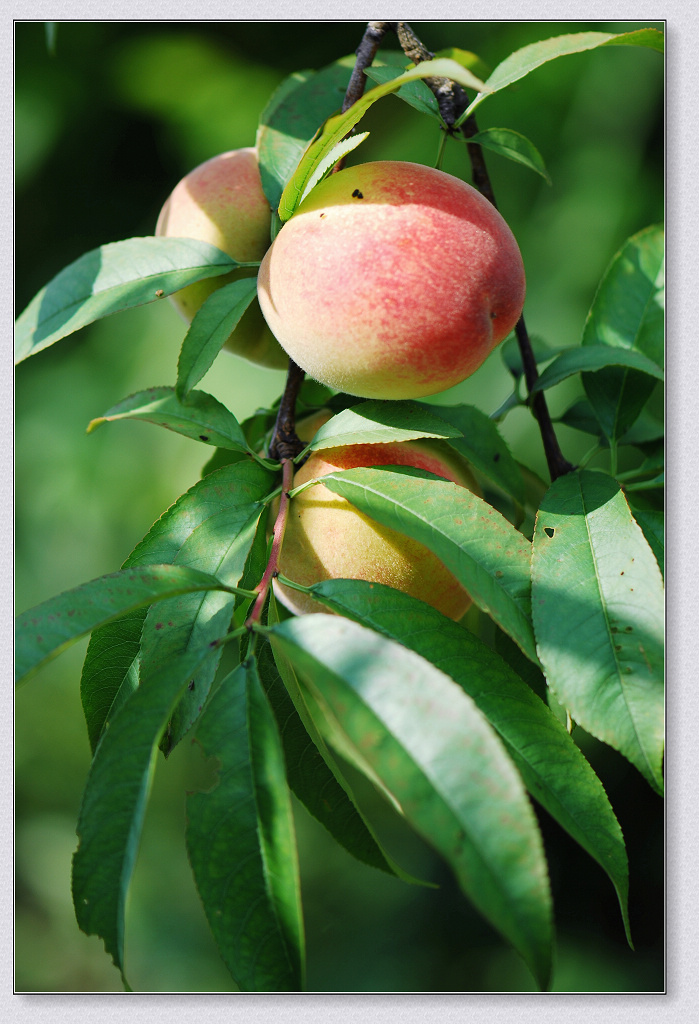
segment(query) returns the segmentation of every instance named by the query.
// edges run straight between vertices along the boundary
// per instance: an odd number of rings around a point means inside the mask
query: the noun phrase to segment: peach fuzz
[[[213,244],[241,263],[261,260],[270,244],[271,215],[268,201],[263,193],[255,148],[244,148],[215,156],[195,168],[176,185],[160,212],[155,231],[156,236],[195,238]],[[228,350],[260,365],[282,369],[288,366],[288,358],[264,322],[257,301],[253,300],[225,345]],[[255,268],[242,268],[228,274],[196,282],[169,297],[186,322],[190,322],[202,304],[215,290],[239,278],[255,276]]]
[[[313,378],[333,388],[362,397],[394,399],[422,397],[440,392],[468,378],[514,327],[522,311],[525,292],[524,267],[515,238],[501,215],[476,189],[449,174],[415,163],[381,161],[347,168],[325,179],[311,192],[281,230],[263,260],[258,277],[258,296],[263,314],[282,347]]]
[[[452,619],[459,620],[471,604],[469,595],[435,555],[420,543],[376,522],[356,509],[350,502],[317,483],[292,498],[279,561],[279,572],[288,579],[306,586],[329,579],[351,578],[386,584],[427,602]],[[343,446],[314,452],[294,476],[293,487],[331,472],[363,466],[402,465],[425,469],[479,495],[479,489],[465,461],[456,453],[437,442],[422,439],[408,442]],[[288,609],[297,614],[329,610],[314,599],[275,580],[275,594]],[[306,441],[329,416],[325,413],[301,425],[298,431]]]

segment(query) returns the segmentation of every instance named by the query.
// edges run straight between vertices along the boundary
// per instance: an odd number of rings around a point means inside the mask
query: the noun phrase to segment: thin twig
[[[257,596],[252,611],[244,624],[249,630],[260,620],[272,581],[278,573],[278,562],[287,521],[290,499],[289,492],[292,485],[294,470],[294,465],[292,459],[282,459],[282,490],[279,507],[273,530],[273,540],[269,558],[263,577],[255,588]]]
[[[538,423],[549,470],[552,480],[571,471],[574,467],[562,454],[543,392],[531,392],[539,375],[523,315],[514,329],[519,345],[532,412]],[[497,210],[497,205],[488,172],[482,148],[479,144],[467,141],[479,132],[475,115],[471,115],[460,128],[467,142],[467,149],[472,168],[474,185]],[[460,114],[468,106],[468,97],[464,89],[452,82],[450,88],[442,83],[449,80],[427,78],[425,81],[437,99],[441,115],[449,131]],[[433,56],[405,22],[390,23],[395,30],[404,52],[413,61],[431,60]]]
[[[302,451],[305,446],[298,438],[295,429],[295,412],[296,400],[305,375],[303,370],[290,357],[285,388],[280,403],[269,449],[270,458],[279,460],[292,459]]]

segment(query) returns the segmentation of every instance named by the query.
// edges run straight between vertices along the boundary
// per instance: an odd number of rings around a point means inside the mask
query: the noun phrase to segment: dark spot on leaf
[[[546,527],[544,527],[544,531],[546,535],[550,538],[554,537],[555,530],[554,528]]]
[[[69,609],[67,613],[69,617],[72,617],[75,613],[75,609]]]
[[[633,628],[631,625],[625,627],[625,632],[632,632]]]
[[[610,632],[614,633],[618,632],[618,627],[616,626],[611,626],[610,628]]]
[[[622,646],[620,645],[615,645],[615,649],[616,651],[620,651],[622,650]]]
[[[363,199],[363,195],[359,189],[355,189],[352,194],[353,199],[354,198]]]
[[[499,570],[496,570],[495,575],[496,578],[500,578],[504,575],[503,571]]]
[[[195,687],[195,681],[193,680],[192,679],[188,685],[188,689],[189,691],[193,691]]]
[[[499,452],[495,452],[493,456],[493,460],[494,462],[498,462],[500,458],[500,454]]]
[[[199,435],[199,439],[204,442],[208,442],[209,441],[209,437],[206,435]]]
[[[154,628],[158,630],[163,628],[163,623],[156,623]]]

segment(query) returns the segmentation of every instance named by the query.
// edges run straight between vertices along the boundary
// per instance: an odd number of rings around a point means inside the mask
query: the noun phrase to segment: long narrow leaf
[[[662,578],[655,558],[638,524],[634,521],[619,485],[604,474],[585,471],[560,477],[547,492],[537,516],[532,559],[532,600],[538,652],[550,686],[558,699],[585,729],[624,754],[656,789],[661,792],[664,725],[663,659],[664,601]]]
[[[415,539],[433,551],[468,591],[475,603],[489,614],[533,662],[537,660],[530,614],[529,542],[496,510],[464,487],[433,477],[422,471],[400,467],[389,467],[381,469],[354,469],[322,476],[324,486],[346,498],[361,511],[375,520]]]
[[[246,439],[235,416],[221,403],[210,394],[200,391],[192,391],[183,399],[178,398],[174,388],[163,386],[136,393],[120,401],[103,415],[92,420],[88,427],[89,433],[104,423],[127,419],[139,419],[156,424],[204,443],[223,448],[241,451],[249,451]]]
[[[291,806],[285,777],[283,753],[275,721],[260,684],[254,660],[248,660],[223,681],[209,703],[197,729],[197,740],[206,755],[218,762],[217,781],[212,789],[187,796],[187,849],[204,910],[223,959],[240,989],[247,991],[285,991],[303,988],[304,944],[297,857]]]
[[[235,260],[209,243],[188,239],[143,237],[107,244],[87,253],[64,269],[35,296],[16,321],[15,338],[15,362],[19,362],[94,321],[111,314],[162,298],[193,282],[230,272],[238,266]]]
[[[422,437],[437,438],[457,438],[462,432],[448,423],[431,408],[413,401],[385,401],[371,400],[362,402],[337,414],[320,427],[307,447],[305,452],[352,444],[371,444],[410,440]]]
[[[227,590],[226,586],[211,575],[184,566],[152,565],[147,567],[123,570],[103,576],[50,599],[20,615],[16,623],[16,681],[25,680],[43,664],[96,627],[140,607],[180,593],[211,590]]]
[[[453,681],[417,654],[346,619],[321,615],[305,615],[271,627],[275,643],[282,647],[324,713],[325,728],[333,739],[341,733],[359,768],[368,764],[399,803],[406,820],[445,857],[471,901],[521,953],[541,987],[547,987],[551,969],[551,907],[545,861],[536,822],[519,777],[496,736],[469,697]]]
[[[575,742],[546,706],[498,654],[460,625],[446,618],[439,611],[401,592],[359,580],[332,580],[313,586],[313,595],[330,609],[371,627],[419,654],[455,680],[472,699],[500,737],[529,791],[564,829],[603,867],[615,887],[629,940],[628,905],[628,862],[622,833],[602,785]],[[526,667],[532,664],[519,656]]]
[[[103,939],[106,949],[124,978],[124,918],[126,898],[136,856],[152,778],[158,741],[178,696],[207,653],[206,648],[189,654],[162,667],[156,674],[144,680],[112,720],[97,749],[88,777],[77,826],[79,844],[73,859],[73,897],[78,925],[87,935],[96,934]]]
[[[124,563],[123,569],[146,565],[175,563],[194,532],[210,519],[226,511],[241,510],[243,522],[259,511],[259,505],[273,489],[275,476],[258,464],[247,459],[232,466],[226,466],[199,481],[183,495],[162,515]],[[137,685],[142,632],[147,610],[146,606],[94,631],[88,646],[81,679],[81,698],[91,745],[93,752],[106,723],[120,701]],[[166,624],[175,620],[166,612],[168,601],[161,606]],[[187,690],[187,700],[195,692]]]

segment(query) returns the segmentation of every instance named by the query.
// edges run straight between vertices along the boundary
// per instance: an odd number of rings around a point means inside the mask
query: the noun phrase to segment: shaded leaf
[[[307,615],[288,620],[271,628],[274,642],[282,647],[324,713],[324,726],[333,742],[338,739],[360,769],[368,765],[398,802],[407,821],[445,857],[463,889],[482,914],[515,946],[524,958],[541,987],[547,987],[551,968],[551,909],[545,861],[537,824],[518,776],[496,736],[469,697],[453,681],[417,654],[346,619],[321,615]]]
[[[473,467],[514,498],[520,505],[524,504],[525,497],[522,473],[493,420],[475,406],[460,405],[458,406],[438,406],[432,407],[438,415],[460,431],[461,437],[448,439],[448,443],[471,463]]]
[[[338,142],[348,135],[372,104],[384,96],[389,95],[408,82],[427,77],[448,77],[467,87],[485,88],[480,80],[454,61],[442,59],[431,61],[426,61],[386,83],[379,85],[367,92],[344,113],[331,118],[326,122],[319,136],[308,147],[282,194],[278,212],[282,221],[286,221],[294,213],[307,189],[308,183],[313,176],[318,166]]]
[[[39,667],[96,627],[140,607],[176,594],[194,591],[226,589],[216,578],[191,568],[165,565],[152,565],[147,567],[123,570],[100,577],[48,600],[18,616],[16,621],[15,676],[17,682],[25,679],[35,672]]]
[[[438,438],[450,438],[459,436],[460,432],[448,423],[431,407],[412,401],[390,401],[370,400],[361,402],[340,412],[320,427],[300,457],[305,453],[345,445],[399,442],[423,437]]]
[[[527,137],[513,130],[504,128],[490,128],[478,132],[467,139],[469,144],[476,143],[487,149],[529,168],[542,177],[550,185],[551,181],[540,152]]]
[[[63,270],[38,292],[15,322],[15,362],[19,362],[94,321],[111,314],[162,298],[193,282],[227,273],[239,265],[231,257],[206,242],[189,239],[144,237],[106,244],[85,254]]]
[[[423,81],[417,80],[404,85],[397,91],[397,96],[413,108],[442,122],[436,97]],[[391,81],[406,71],[405,62],[400,66],[383,65],[375,63],[365,70],[365,74],[368,78],[381,85]]]
[[[419,541],[435,553],[469,593],[476,604],[490,615],[533,662],[537,660],[530,614],[529,543],[504,517],[484,501],[465,488],[416,469],[401,467],[379,469],[355,469],[325,475],[322,479],[324,485],[347,499],[361,511],[375,520]]]
[[[304,943],[297,853],[291,805],[286,783],[282,748],[274,718],[261,686],[254,661],[250,659],[222,681],[206,709],[197,730],[197,740],[206,755],[217,762],[217,780],[209,791],[190,794],[187,799],[187,848],[197,887],[222,958],[242,991],[285,991],[301,989],[303,982]]]
[[[211,517],[227,509],[247,508],[251,515],[256,502],[262,502],[274,486],[275,476],[254,462],[246,460],[233,466],[226,467],[198,482],[183,495],[160,517],[124,563],[123,569],[154,564],[173,564],[194,531]],[[83,667],[81,682],[81,698],[91,745],[93,752],[105,725],[123,697],[137,685],[141,636],[148,607],[144,607],[95,630],[92,634]]]
[[[499,735],[529,791],[553,817],[606,871],[615,886],[628,935],[628,864],[622,833],[601,783],[575,743],[545,705],[500,656],[462,626],[450,620],[429,605],[390,588],[360,580],[330,580],[313,586],[313,595],[331,610],[354,619],[420,654],[461,686]],[[525,670],[538,670],[512,645]]]
[[[124,419],[139,419],[156,424],[204,443],[224,448],[248,452],[248,445],[238,422],[232,413],[212,395],[201,391],[191,391],[183,401],[177,397],[174,388],[165,386],[150,388],[132,395],[119,402],[103,415],[92,420],[88,426],[89,433],[104,423]]]
[[[213,292],[204,302],[195,315],[183,342],[178,362],[178,375],[175,390],[179,400],[184,400],[192,389],[204,376],[248,307],[256,296],[256,276],[234,281]]]
[[[557,479],[547,493],[537,516],[532,559],[532,606],[538,653],[549,683],[556,696],[582,727],[626,756],[657,791],[662,791],[662,761],[664,730],[663,656],[664,602],[662,580],[655,557],[631,513],[619,485],[607,475],[583,470]]]
[[[343,58],[318,71],[304,71],[295,73],[285,79],[273,95],[261,116],[256,142],[263,189],[272,209],[277,209],[284,188],[294,172],[306,148],[324,121],[341,108],[355,60],[354,56]]]
[[[124,979],[124,916],[127,893],[134,864],[151,784],[158,741],[177,697],[207,652],[201,650],[175,660],[141,683],[110,723],[95,753],[83,797],[77,828],[79,844],[73,859],[72,888],[78,926],[88,935],[98,934]]]
[[[661,368],[664,364],[664,232],[662,226],[654,225],[631,237],[613,259],[602,279],[586,321],[582,341],[584,347],[605,345],[641,353]],[[607,439],[614,441],[623,435],[636,420],[653,390],[654,383],[637,373],[624,369],[583,375],[583,386]]]
[[[663,370],[648,357],[634,350],[599,344],[568,349],[556,358],[540,375],[532,388],[534,392],[544,390],[577,373],[596,371],[609,366],[622,366],[637,370],[657,380],[664,380]]]
[[[664,551],[665,529],[665,517],[662,511],[650,509],[641,509],[633,508],[633,515],[636,521],[641,528],[646,539],[658,563],[660,570],[664,575]]]

